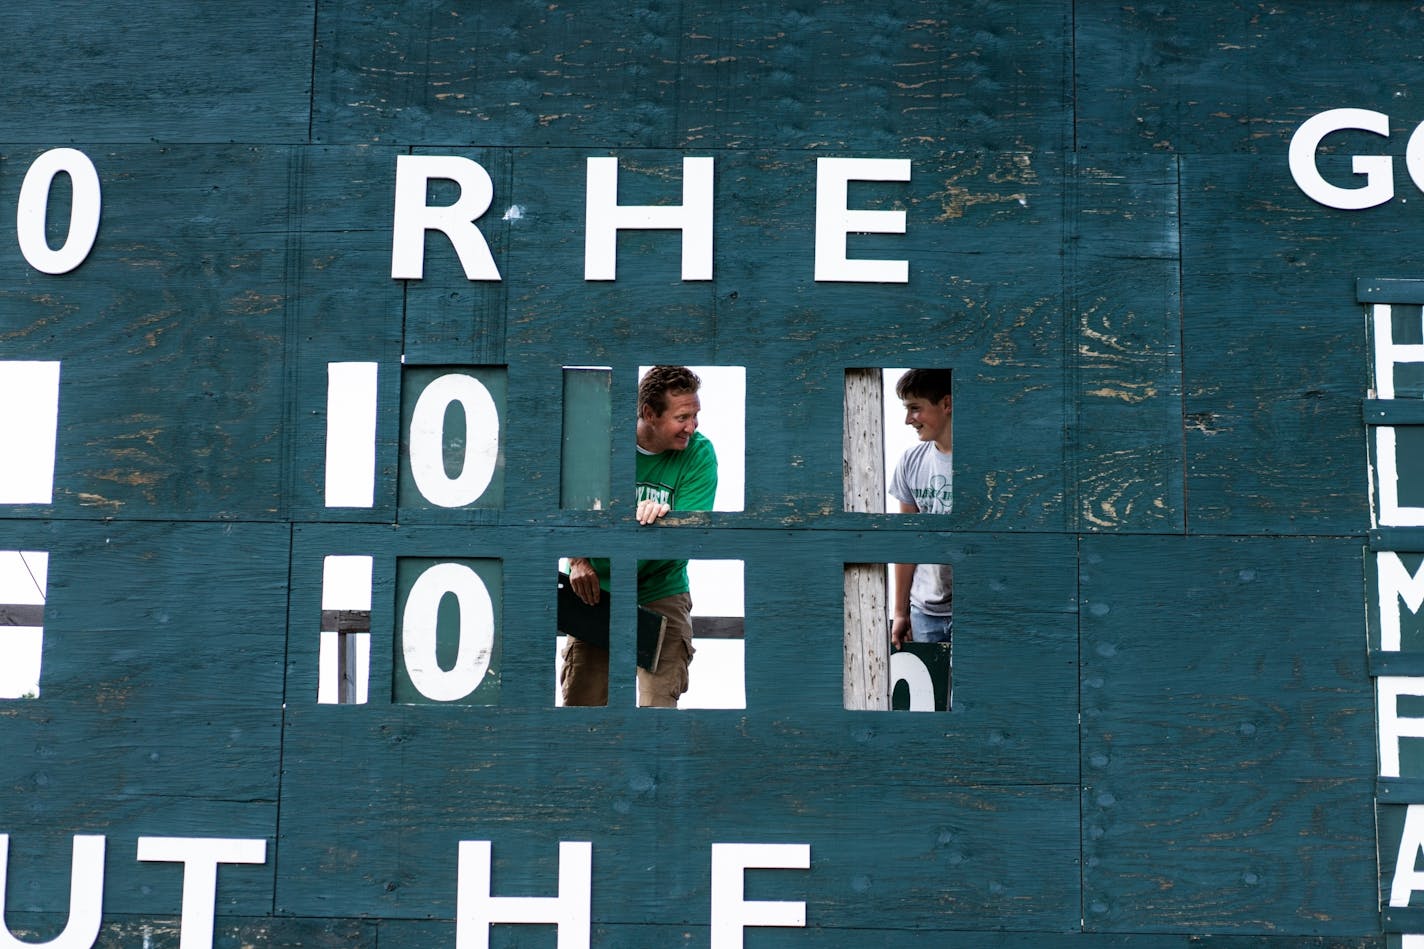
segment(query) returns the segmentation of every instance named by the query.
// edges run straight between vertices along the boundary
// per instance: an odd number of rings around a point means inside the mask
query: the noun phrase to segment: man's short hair
[[[661,365],[650,368],[640,382],[638,396],[638,413],[641,418],[645,406],[650,407],[656,416],[661,416],[668,408],[668,394],[695,393],[700,389],[701,379],[686,366],[665,366]]]
[[[896,394],[903,401],[913,398],[921,398],[936,403],[952,393],[951,385],[952,371],[948,369],[917,369],[909,369],[901,376],[896,385]]]

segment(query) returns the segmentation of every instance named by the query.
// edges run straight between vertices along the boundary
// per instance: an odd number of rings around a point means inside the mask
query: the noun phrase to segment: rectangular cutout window
[[[844,566],[844,664],[843,707],[855,710],[947,711],[952,705],[952,598],[953,576],[951,564],[923,563],[851,563]]]
[[[843,511],[863,513],[949,513],[952,501],[953,423],[952,370],[945,368],[858,368],[845,371],[843,451]]]
[[[615,606],[609,593],[609,568],[606,560],[571,558],[561,561],[557,594],[558,640],[555,671],[555,704],[597,706],[608,705],[610,628],[636,621],[636,701],[639,706],[690,708],[745,708],[743,574],[742,561],[641,561],[638,566],[649,582],[665,583],[685,563],[688,593],[672,593],[637,606],[635,615]],[[592,591],[597,578],[601,580],[597,594]]]

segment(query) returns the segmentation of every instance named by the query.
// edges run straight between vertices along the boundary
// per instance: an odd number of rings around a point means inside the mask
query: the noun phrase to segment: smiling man
[[[899,501],[901,513],[950,513],[952,501],[952,413],[951,371],[947,369],[911,369],[901,376],[895,389],[906,410],[905,423],[915,430],[921,442],[905,451],[896,467],[889,492]],[[896,595],[891,637],[896,646],[908,641],[927,642],[950,642],[953,618],[951,566],[947,564],[895,564]]]
[[[717,460],[711,441],[698,432],[700,378],[683,366],[654,366],[644,376],[638,389],[636,519],[641,525],[653,525],[671,511],[711,510],[717,487]],[[637,669],[639,706],[674,707],[688,686],[688,668],[693,655],[690,590],[685,560],[639,560],[637,582],[638,604],[667,618],[664,644],[655,670]],[[566,645],[560,682],[564,705],[604,705],[608,700],[608,649],[570,637]],[[594,605],[609,588],[609,565],[607,559],[572,558],[570,565],[570,587],[583,602]]]

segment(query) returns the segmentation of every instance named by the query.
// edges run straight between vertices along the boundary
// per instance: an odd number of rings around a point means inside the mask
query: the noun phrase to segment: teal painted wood
[[[1061,149],[1070,141],[1069,125],[1059,103],[1070,60],[1066,42],[1072,5],[1064,0],[1038,0],[1010,5],[980,1],[955,7],[953,16],[919,2],[882,2],[872,11],[845,2],[794,10],[750,4],[693,3],[600,10],[503,4],[471,10],[427,0],[415,5],[373,7],[347,2],[323,3],[318,21],[312,136],[320,143],[391,141],[425,144],[498,144],[588,148],[685,147],[713,149],[777,146],[891,151],[928,141],[940,147]]]
[[[140,835],[253,837],[274,840],[277,814],[284,630],[289,530],[285,525],[49,522],[4,520],[0,525],[7,546],[50,550],[40,697],[0,704],[6,753],[0,756],[0,811],[11,840],[9,908],[20,911],[64,913],[68,905],[71,834],[104,834],[107,838],[105,909],[113,912],[178,912],[182,871],[172,864],[136,863],[135,842]],[[226,868],[219,912],[269,913],[275,862],[263,866]]]
[[[1318,206],[1295,188],[1281,162],[1266,166],[1254,157],[1208,156],[1183,158],[1182,267],[1187,489],[1191,502],[1187,523],[1192,530],[1255,533],[1356,533],[1368,526],[1368,493],[1359,454],[1364,436],[1358,408],[1368,389],[1368,358],[1362,309],[1351,301],[1359,273],[1413,269],[1400,255],[1399,242],[1409,225],[1406,209],[1387,206],[1367,222]]]
[[[1082,635],[1085,910],[1089,929],[1121,931],[1197,930],[1259,932],[1291,917],[1302,932],[1351,934],[1370,930],[1378,908],[1370,891],[1373,871],[1358,859],[1373,848],[1373,690],[1354,629],[1361,598],[1358,543],[1349,539],[1196,539],[1197,559],[1183,538],[1085,538],[1084,542]],[[1172,873],[1173,886],[1158,886],[1159,868],[1179,860],[1191,863],[1191,873]]]
[[[431,946],[454,944],[454,920],[361,920],[278,917],[240,919],[218,916],[214,934],[214,949],[299,946],[321,949],[427,949]],[[953,949],[1225,949],[1384,949],[1384,937],[1218,936],[1114,935],[1059,932],[940,931],[931,934],[937,945]],[[706,928],[663,924],[593,924],[591,944],[608,949],[634,949],[673,944],[700,936]],[[150,949],[175,949],[179,944],[178,919],[127,917],[105,923],[97,945],[105,949],[137,944],[147,938]],[[495,925],[490,932],[491,949],[523,949],[553,945],[553,926]],[[57,935],[65,921],[59,917],[38,917],[33,914],[7,914],[13,934],[30,942]],[[780,935],[812,941],[819,946],[857,946],[860,935],[810,925],[809,932],[786,931]],[[892,949],[918,949],[930,935],[926,932],[889,931],[876,935],[877,945]],[[746,934],[749,945],[778,934],[775,930],[749,929]]]
[[[13,73],[4,96],[4,141],[51,145],[95,141],[122,143],[231,141],[276,144],[307,139],[311,83],[311,41],[316,3],[308,0],[257,10],[244,4],[215,7],[196,16],[190,5],[180,2],[149,4],[117,3],[98,8],[81,0],[67,0],[54,4],[11,3],[0,17],[4,56]]]
[[[1067,331],[1077,350],[1069,365],[1073,419],[1069,458],[1077,477],[1074,528],[1092,532],[1123,530],[1181,532],[1186,516],[1182,443],[1167,435],[1182,426],[1182,363],[1178,169],[1175,160],[1159,157],[1084,156],[1068,169],[1071,237],[1065,307],[1072,323]]]
[[[318,949],[376,949],[379,929],[376,921],[326,918],[308,919],[265,917],[238,917],[219,915],[215,919],[212,949],[287,949],[298,946]],[[96,944],[103,949],[143,945],[149,949],[178,949],[182,933],[176,907],[171,915],[129,916],[107,913]],[[62,916],[41,917],[34,914],[7,913],[6,920],[13,935],[27,942],[38,942],[56,937],[63,928],[66,918]],[[220,887],[225,884],[224,871],[220,871]]]
[[[459,839],[494,839],[495,879],[510,892],[552,885],[559,840],[592,840],[595,860],[594,917],[606,921],[659,920],[693,922],[709,899],[710,846],[717,840],[813,841],[813,869],[765,884],[775,898],[817,893],[819,919],[830,928],[987,926],[1007,912],[1031,926],[1061,929],[1076,925],[1078,875],[1077,796],[1073,785],[982,783],[905,766],[943,752],[942,730],[921,725],[918,738],[847,712],[839,722],[753,719],[738,712],[662,716],[632,709],[568,710],[557,715],[501,710],[475,723],[446,709],[394,710],[380,717],[341,714],[348,709],[289,709],[278,911],[315,914],[334,889],[354,911],[387,917],[452,914],[456,847]],[[326,775],[332,739],[369,765],[334,798]],[[1020,833],[1036,842],[1033,848],[1002,848],[989,842]],[[353,822],[370,831],[333,840],[329,829]]]
[[[1417,800],[1418,786],[1376,781],[1369,673],[1414,674],[1417,659],[1369,653],[1362,622],[1368,345],[1358,280],[1390,295],[1417,278],[1417,194],[1404,171],[1419,12],[1380,2],[1304,3],[1268,10],[1228,0],[1183,9],[1088,2],[823,4],[812,10],[696,2],[592,11],[547,6],[331,3],[279,11],[242,2],[211,12],[14,4],[0,15],[0,49],[15,74],[0,103],[0,221],[13,221],[23,171],[43,148],[79,143],[104,179],[104,218],[93,256],[63,279],[37,274],[0,231],[0,358],[64,361],[55,503],[0,509],[0,546],[52,553],[43,697],[1,705],[0,808],[15,856],[11,905],[60,925],[72,832],[110,833],[109,941],[129,945],[148,921],[172,944],[178,873],[129,860],[138,834],[239,834],[270,841],[268,866],[224,869],[219,942],[442,945],[451,936],[453,842],[466,833],[494,839],[501,882],[548,891],[557,839],[594,839],[597,944],[646,946],[703,935],[709,840],[804,832],[817,863],[774,884],[778,898],[811,898],[811,932],[755,932],[760,942],[977,946],[1379,946],[1372,798]],[[610,710],[553,710],[552,567],[560,554],[597,551],[615,558],[615,598],[630,603],[639,555],[738,558],[747,564],[747,709],[655,717],[633,710],[630,678],[615,680]],[[634,371],[654,360],[746,366],[750,480],[745,512],[693,515],[652,532],[630,524]],[[960,582],[955,711],[942,716],[855,715],[840,708],[840,579],[846,561],[952,561]],[[840,399],[845,367],[909,363],[955,368],[959,414],[956,513],[942,521],[840,513]],[[507,605],[498,706],[448,710],[390,704],[398,558],[498,558]],[[410,366],[507,366],[510,482],[499,509],[447,512],[398,508],[401,358]],[[504,280],[470,284],[436,235],[422,282],[389,278],[394,159],[407,152],[471,156],[492,172],[496,199],[481,224]],[[583,280],[585,158],[616,153],[624,203],[677,203],[685,154],[717,160],[715,280],[683,283],[675,234],[622,234],[617,282]],[[815,157],[910,157],[912,181],[857,186],[856,206],[907,211],[907,235],[852,237],[854,254],[909,259],[907,286],[819,285],[812,277]],[[358,708],[316,707],[322,557],[374,556],[372,703]],[[1329,179],[1349,182],[1351,153],[1393,156],[1398,196],[1365,214],[1324,209],[1290,182],[1285,145],[1303,118],[1343,104],[1389,112],[1393,137],[1341,133],[1319,159]],[[564,365],[613,366],[611,501],[604,512],[561,510],[555,427]],[[378,364],[375,500],[369,509],[323,503],[328,362]],[[504,945],[551,945],[548,929],[500,928]],[[1375,548],[1424,549],[1402,528],[1368,535]],[[1392,928],[1419,924],[1407,909],[1384,917]],[[614,665],[633,666],[627,641],[614,643]],[[57,187],[50,234],[68,202]]]
[[[287,351],[290,419],[287,430],[292,468],[285,497],[294,520],[394,521],[399,469],[399,408],[405,289],[403,282],[389,279],[396,148],[352,146],[339,148],[313,147],[299,149],[293,167],[294,229],[288,240],[293,344]],[[378,368],[378,413],[374,499],[371,508],[325,507],[328,363],[334,362],[374,362]]]
[[[1314,114],[1342,106],[1342,92],[1350,106],[1398,114],[1397,128],[1408,131],[1420,120],[1419,110],[1400,110],[1398,97],[1413,78],[1411,69],[1385,65],[1411,62],[1416,51],[1420,12],[1365,2],[1310,2],[1267,8],[1236,0],[1194,5],[1189,11],[1161,6],[1126,5],[1096,0],[1075,5],[1076,148],[1093,153],[1163,152],[1255,155],[1275,162],[1300,123]],[[1372,81],[1364,80],[1358,67],[1366,61],[1380,66]]]
[[[60,420],[52,505],[29,507],[29,513],[64,517],[209,518],[275,519],[284,515],[284,369],[287,340],[288,150],[246,146],[85,146],[106,187],[100,236],[88,261],[62,281],[35,273],[10,243],[4,270],[5,358],[61,361]],[[5,175],[0,210],[11,221],[15,216],[19,178]],[[23,172],[37,151],[26,147],[17,154]]]
[[[611,371],[597,368],[570,368],[563,371],[562,402],[563,409],[560,466],[560,507],[564,509],[587,510],[603,510],[611,500],[610,466],[610,440],[612,436]]]

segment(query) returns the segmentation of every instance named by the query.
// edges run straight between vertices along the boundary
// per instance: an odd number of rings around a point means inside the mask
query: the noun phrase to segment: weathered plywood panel
[[[288,440],[292,467],[285,497],[293,519],[394,520],[398,474],[400,368],[402,356],[406,282],[390,279],[396,158],[403,150],[390,147],[355,146],[338,148],[310,147],[297,150],[293,165],[293,229],[288,237],[293,345],[288,354],[289,402]],[[329,364],[336,362],[374,363],[377,371],[377,424],[374,438],[373,491],[370,507],[325,506]]]
[[[104,834],[108,839],[105,908],[113,912],[178,912],[182,872],[172,864],[135,862],[135,842],[140,835],[274,838],[277,810],[285,591],[289,534],[286,526],[5,521],[6,545],[49,552],[40,696],[0,704],[6,753],[0,756],[0,809],[11,837],[11,908],[19,911],[64,913],[68,901],[71,834]],[[270,911],[273,853],[265,866],[234,867],[226,874],[218,911],[258,914]]]
[[[62,363],[54,502],[33,512],[70,517],[209,517],[276,518],[282,511],[288,289],[289,149],[248,146],[147,146],[88,148],[105,190],[100,235],[89,257],[77,270],[58,278],[36,272],[17,252],[0,255],[0,307],[5,359],[57,360]],[[20,180],[37,152],[28,148],[12,151],[0,166],[0,213],[14,221]],[[68,222],[68,201],[57,199],[49,215],[52,225]]]
[[[1253,158],[1195,157],[1183,160],[1182,270],[1188,526],[1197,531],[1284,533],[1353,533],[1368,525],[1368,490],[1362,452],[1365,436],[1359,405],[1369,386],[1364,314],[1354,299],[1353,281],[1363,274],[1411,271],[1406,207],[1385,206],[1367,217],[1322,208],[1297,191],[1285,172],[1283,159],[1272,168]]]
[[[1419,33],[1424,17],[1417,8],[1371,2],[1328,0],[1272,5],[1236,0],[1186,5],[1130,4],[1093,0],[1075,4],[1077,148],[1092,152],[1250,153],[1265,156],[1283,155],[1290,136],[1303,120],[1324,110],[1346,106],[1393,112],[1411,96]],[[1409,128],[1421,118],[1416,110],[1400,118]]]
[[[1360,639],[1359,543],[1349,540],[1118,538],[1085,538],[1082,593],[1085,918],[1090,929],[1123,931],[1224,930],[1266,932],[1289,926],[1302,932],[1351,934],[1373,930],[1378,919],[1367,855],[1373,854],[1373,696]]]
[[[938,755],[938,736],[920,728],[918,738],[872,727],[853,712],[840,724],[754,721],[739,713],[651,713],[616,709],[546,713],[494,712],[475,721],[444,709],[391,709],[378,721],[356,709],[289,709],[278,907],[282,912],[321,913],[333,892],[350,911],[388,916],[452,915],[456,849],[459,839],[493,839],[496,878],[513,893],[524,887],[547,888],[555,877],[558,840],[590,840],[595,854],[594,916],[601,921],[697,921],[708,904],[710,846],[717,841],[814,842],[810,876],[778,884],[778,893],[815,892],[822,924],[838,929],[906,925],[935,929],[982,925],[1005,914],[1055,929],[1077,919],[1076,790],[1070,785],[974,785],[902,765]],[[333,796],[325,745],[364,756],[368,766]],[[1025,834],[1033,848],[1002,848],[990,843],[1006,834]],[[864,805],[868,800],[894,801],[885,811]]]
[[[0,98],[0,124],[6,141],[55,145],[82,142],[217,142],[280,143],[305,140],[309,124],[314,0],[269,5],[227,4],[197,8],[181,0],[95,4],[78,0],[60,0],[50,3],[10,2],[0,12],[0,58],[9,68],[5,95]]]
[[[1075,524],[1081,531],[1139,530],[1174,533],[1184,528],[1186,507],[1183,492],[1181,315],[1180,310],[1177,170],[1175,161],[1158,157],[1094,156],[1070,166],[1071,228],[1068,298],[1073,320],[1072,400],[1076,409],[1071,457],[1077,481]]]
[[[1022,3],[976,2],[957,6],[952,13],[922,0],[880,3],[872,10],[846,2],[797,9],[725,3],[638,4],[599,10],[512,2],[482,4],[476,9],[428,0],[419,4],[385,8],[347,2],[324,3],[318,23],[313,138],[324,143],[385,141],[604,148],[683,147],[710,149],[761,147],[892,150],[928,142],[944,148],[983,147],[1054,151],[1069,139],[1066,117],[1060,106],[1069,59],[1066,38],[1072,4],[1057,0]]]
[[[212,949],[376,949],[379,927],[377,921],[365,920],[217,916],[213,928]],[[182,932],[179,916],[123,916],[108,913],[94,946],[98,949],[127,949],[138,946],[148,949],[179,949]],[[7,913],[6,920],[14,936],[27,942],[39,942],[56,937],[64,927],[65,917],[40,917],[35,914]]]

